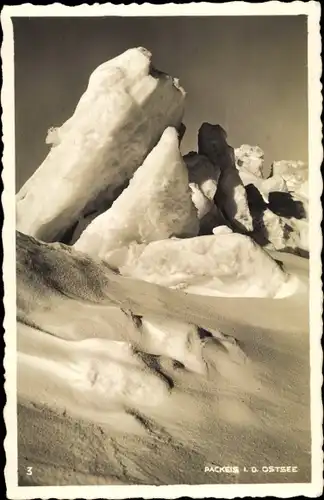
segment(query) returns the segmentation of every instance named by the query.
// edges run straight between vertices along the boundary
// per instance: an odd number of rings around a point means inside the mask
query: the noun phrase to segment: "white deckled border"
[[[323,331],[322,315],[323,309],[323,299],[321,275],[322,271],[321,253],[323,242],[321,230],[321,223],[323,214],[321,202],[321,196],[323,189],[323,182],[320,167],[323,160],[322,135],[322,127],[321,116],[323,99],[321,94],[322,88],[320,80],[322,72],[321,54],[320,17],[320,4],[313,2],[313,14],[308,16],[308,119],[309,181],[309,198],[310,222],[309,226],[310,266],[310,287],[309,308],[310,330],[310,366],[311,376],[310,380],[311,396],[311,424],[312,446],[312,481],[319,481],[319,487],[318,494],[323,492],[323,454],[322,450],[323,438],[322,426],[323,422],[323,405],[321,397],[321,388],[323,381],[322,372],[323,354],[321,344],[321,338]]]
[[[193,498],[216,497],[232,498],[237,497],[271,495],[284,498],[301,495],[315,497],[321,494],[323,486],[322,473],[322,429],[323,411],[320,393],[322,382],[321,364],[323,359],[320,342],[322,330],[321,252],[322,244],[320,225],[322,214],[320,199],[322,191],[322,181],[319,167],[323,158],[321,142],[322,135],[321,120],[322,103],[320,78],[322,70],[321,61],[321,42],[319,25],[320,15],[320,2],[303,2],[297,1],[289,3],[274,1],[256,4],[238,1],[221,4],[201,3],[154,5],[146,3],[140,6],[135,4],[115,6],[111,4],[71,7],[57,3],[46,6],[27,4],[16,6],[5,6],[1,14],[1,21],[4,37],[1,53],[3,68],[3,85],[1,95],[4,151],[3,156],[3,177],[4,189],[2,200],[5,216],[2,234],[4,250],[3,277],[5,289],[4,302],[6,313],[4,323],[6,348],[4,364],[5,368],[7,403],[4,412],[7,434],[5,441],[6,463],[5,476],[7,488],[7,497],[11,499],[56,498],[135,498],[176,498],[187,495]],[[308,15],[308,76],[309,106],[309,184],[312,195],[309,201],[310,213],[310,334],[311,378],[312,469],[312,482],[308,484],[267,484],[266,489],[264,484],[148,486],[91,486],[19,487],[17,483],[16,343],[16,295],[15,272],[16,259],[15,252],[15,173],[14,110],[14,89],[13,30],[11,17],[85,16],[90,17],[105,16],[207,16]]]
[[[190,16],[208,16],[215,15],[220,16],[224,15],[240,16],[269,15],[273,16],[288,15],[313,15],[319,12],[319,2],[312,1],[308,2],[296,1],[289,3],[277,1],[269,1],[265,3],[252,3],[240,1],[235,1],[222,4],[217,4],[205,2],[198,3],[190,2],[181,5],[170,3],[162,5],[155,5],[148,3],[141,5],[134,4],[126,5],[115,5],[108,3],[101,5],[96,4],[92,5],[84,4],[74,7],[68,6],[58,3],[46,6],[38,5],[27,3],[18,6],[5,6],[4,11],[6,15],[20,17],[45,17],[49,16],[62,17],[78,16],[91,17],[103,16],[107,15],[112,16],[123,16],[127,17],[148,16],[179,16],[183,15]]]

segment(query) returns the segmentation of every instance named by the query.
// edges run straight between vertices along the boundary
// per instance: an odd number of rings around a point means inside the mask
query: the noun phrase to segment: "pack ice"
[[[77,105],[73,116],[60,127],[50,131],[46,142],[52,143],[52,148],[43,163],[21,189],[17,196],[17,229],[46,241],[53,241],[61,239],[66,231],[77,222],[81,215],[96,211],[101,204],[106,204],[114,200],[115,193],[132,175],[158,141],[166,126],[180,127],[183,114],[185,93],[176,80],[154,70],[151,63],[151,53],[144,48],[134,48],[99,66],[90,77],[88,86]]]
[[[204,122],[198,131],[196,151],[180,152],[185,93],[177,80],[154,68],[149,50],[134,47],[95,69],[71,119],[48,132],[47,141],[52,147],[46,159],[17,194],[17,369],[19,464],[41,472],[31,478],[19,472],[22,484],[204,484],[224,480],[204,472],[208,464],[234,465],[242,469],[247,464],[257,464],[265,456],[268,464],[295,464],[299,469],[293,481],[306,482],[311,478],[309,403],[308,260],[299,256],[308,249],[308,206],[307,171],[300,162],[277,162],[267,179],[265,173],[266,156],[260,147],[246,144],[232,149],[220,124]],[[256,482],[256,475],[249,474],[226,478],[227,482]],[[271,475],[272,482],[292,482],[291,474]]]

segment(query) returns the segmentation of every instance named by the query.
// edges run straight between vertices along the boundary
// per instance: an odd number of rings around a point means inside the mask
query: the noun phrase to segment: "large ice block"
[[[144,243],[176,236],[188,237],[197,235],[199,228],[199,223],[196,210],[192,202],[187,169],[179,150],[179,140],[176,130],[169,126],[163,134],[159,142],[147,157],[140,168],[136,172],[129,185],[117,199],[109,210],[97,217],[83,232],[74,245],[75,249],[86,253],[92,256],[107,259],[107,255],[114,250],[127,246],[134,242]]]
[[[101,204],[109,205],[116,197],[116,193],[131,177],[157,142],[167,126],[179,128],[183,117],[185,93],[177,80],[154,69],[151,63],[151,54],[145,48],[134,48],[128,50],[119,56],[99,66],[90,77],[88,87],[79,102],[72,117],[59,128],[50,130],[46,141],[52,144],[52,148],[42,164],[17,194],[17,230],[48,242],[62,239],[64,233],[72,227],[82,215],[96,211]]]

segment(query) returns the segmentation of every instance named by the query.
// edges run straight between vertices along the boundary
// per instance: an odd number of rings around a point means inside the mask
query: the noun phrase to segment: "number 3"
[[[27,471],[26,474],[28,475],[32,475],[32,467],[27,467]]]

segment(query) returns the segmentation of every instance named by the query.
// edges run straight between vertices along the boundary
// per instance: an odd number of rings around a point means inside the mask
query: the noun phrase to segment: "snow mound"
[[[221,231],[218,235],[202,236],[183,240],[175,239],[152,242],[146,245],[133,245],[127,250],[123,249],[116,251],[108,262],[118,268],[122,275],[131,277],[192,293],[229,297],[270,297],[275,298],[280,295],[282,287],[291,279],[267,253],[262,250],[251,238],[238,234]]]
[[[127,343],[110,340],[94,338],[71,342],[55,338],[46,344],[47,350],[43,348],[43,354],[47,352],[47,356],[53,348],[60,353],[60,358],[55,359],[53,355],[48,359],[19,352],[19,364],[26,369],[35,368],[41,372],[45,372],[47,377],[51,374],[63,380],[73,392],[77,393],[79,402],[83,404],[91,404],[91,407],[110,410],[116,406],[125,405],[136,408],[160,405],[164,399],[168,397],[170,390],[167,380],[152,370],[134,351],[133,347]],[[38,339],[40,348],[43,340]]]
[[[151,54],[144,48],[134,48],[128,50],[119,56],[99,66],[90,77],[88,86],[77,105],[73,115],[60,127],[49,131],[47,142],[53,146],[45,160],[17,194],[17,229],[25,233],[49,242],[62,239],[67,231],[78,221],[81,216],[95,211],[103,205],[107,207],[116,197],[116,191],[128,181],[150,151],[156,144],[165,128],[169,126],[180,127],[184,109],[185,92],[176,80],[154,69],[151,64]]]
[[[72,385],[79,389],[85,395],[89,394],[94,403],[98,397],[102,408],[105,399],[109,404],[111,400],[132,406],[155,406],[163,401],[168,396],[169,386],[166,380],[159,376],[152,370],[135,354],[132,345],[122,342],[100,339],[85,339],[78,343],[72,360],[68,367],[71,371],[71,379]]]
[[[188,173],[179,150],[178,134],[174,128],[169,127],[164,132],[158,144],[147,157],[142,165],[134,175],[129,185],[114,203],[110,209],[95,219],[82,234],[78,241],[74,244],[75,249],[103,259],[113,250],[128,245],[133,242],[147,242],[167,238],[173,235],[182,236],[192,236],[198,233],[199,225],[196,211],[191,199],[188,178]]]

